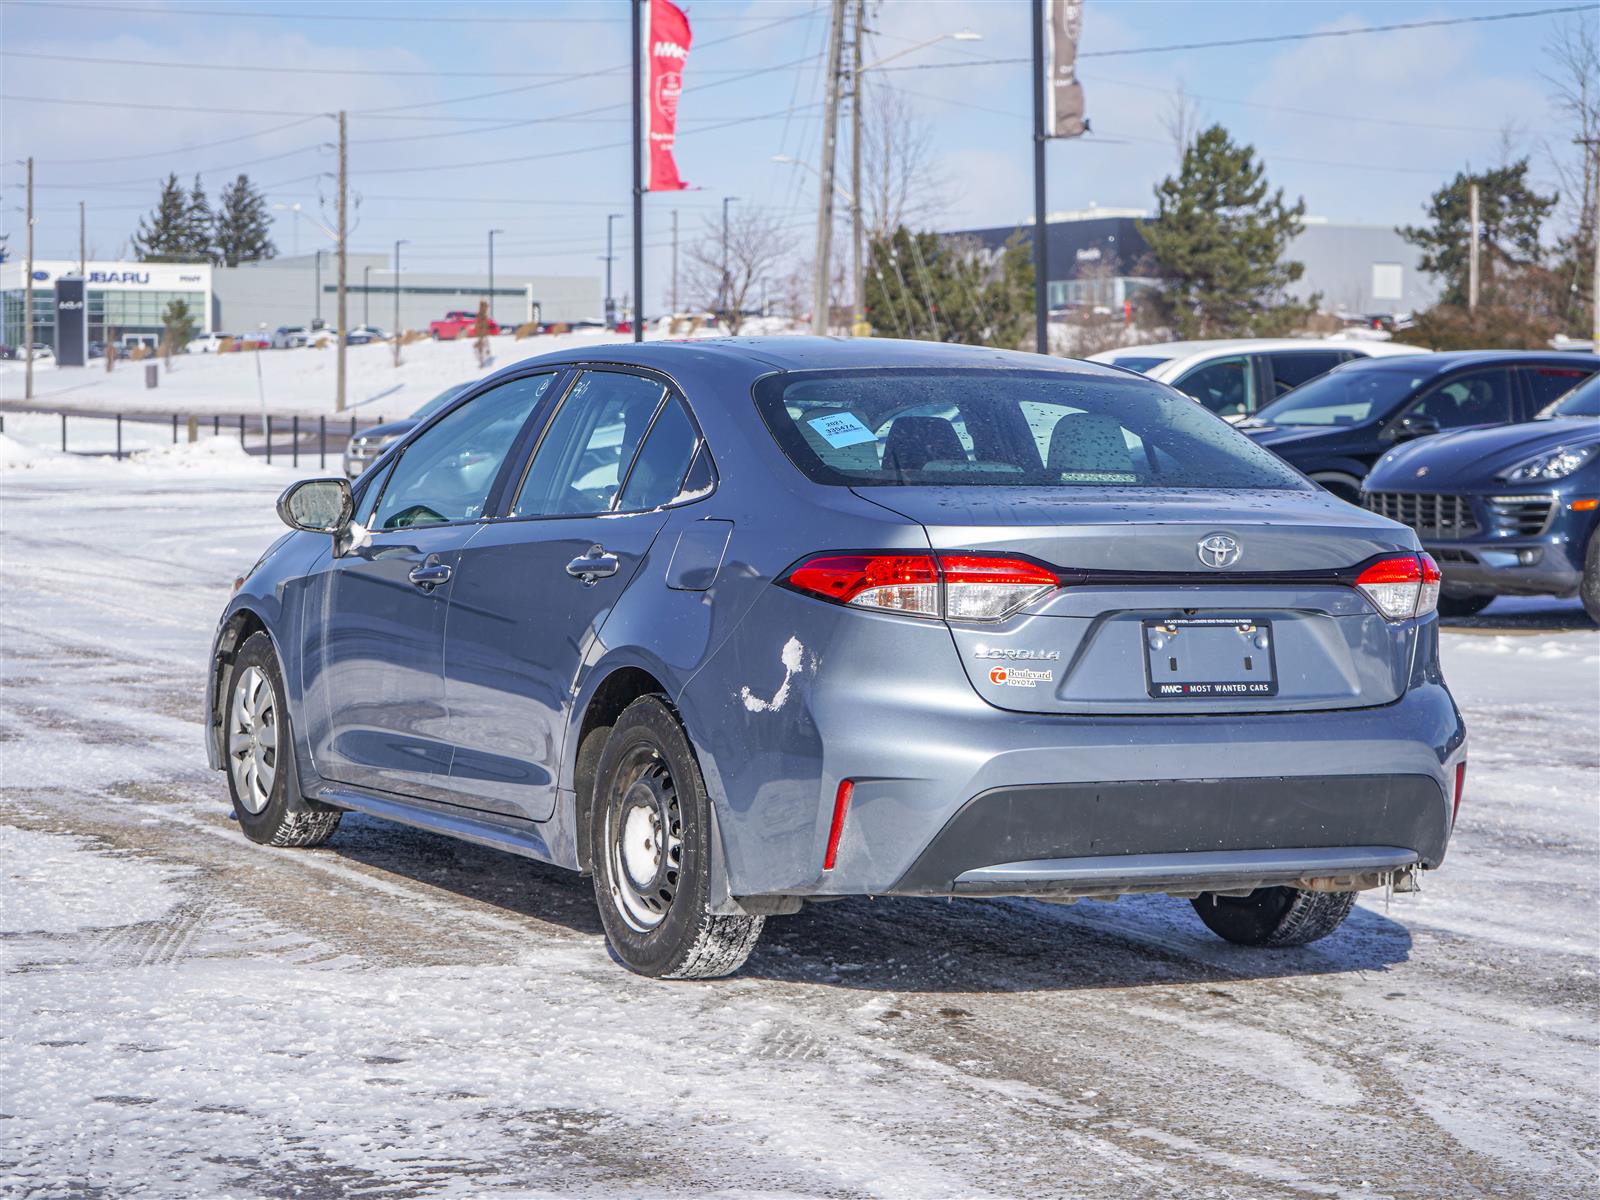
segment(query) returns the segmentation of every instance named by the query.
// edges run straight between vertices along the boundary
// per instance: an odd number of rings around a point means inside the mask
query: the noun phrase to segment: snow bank
[[[28,468],[44,464],[52,464],[67,457],[56,452],[48,451],[18,439],[8,434],[0,434],[0,470]]]
[[[150,471],[182,471],[231,472],[242,470],[265,472],[271,469],[260,459],[248,455],[235,438],[229,436],[205,437],[197,442],[172,444],[136,453],[129,461],[133,466]]]

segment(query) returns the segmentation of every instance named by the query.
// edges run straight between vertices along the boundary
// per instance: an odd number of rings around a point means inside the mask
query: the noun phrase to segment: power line
[[[251,140],[300,126],[320,118],[320,113],[316,116],[308,116],[251,133],[241,134],[214,141],[160,151],[118,156],[110,156],[70,160],[38,160],[39,165],[56,166],[89,165],[139,160],[149,158],[168,158],[178,155],[211,148],[240,141]]]
[[[1511,20],[1593,11],[1592,3],[1539,9],[1391,24],[1221,40],[1104,50],[1079,51],[1078,58],[1122,57],[1143,54],[1236,47],[1350,37],[1379,33]],[[964,59],[951,61],[878,67],[873,70],[880,72],[918,71],[980,66],[1031,64],[1031,58]]]

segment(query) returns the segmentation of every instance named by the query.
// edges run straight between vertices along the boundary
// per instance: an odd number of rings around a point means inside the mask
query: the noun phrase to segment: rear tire
[[[1440,617],[1455,619],[1470,617],[1482,611],[1496,598],[1493,594],[1484,595],[1451,596],[1441,594],[1438,599],[1437,610]]]
[[[635,700],[619,715],[601,754],[589,820],[595,896],[610,946],[626,967],[646,976],[673,979],[709,979],[731,974],[745,963],[763,930],[763,917],[712,914],[709,910],[711,863],[710,806],[703,779],[685,731],[663,697],[647,696]]]
[[[247,639],[234,660],[222,701],[224,756],[234,812],[242,830],[253,842],[280,847],[313,847],[325,843],[337,828],[343,812],[301,796],[283,678],[272,643],[266,632],[257,632]]]
[[[1278,947],[1300,946],[1318,940],[1334,932],[1350,913],[1356,896],[1355,892],[1317,892],[1290,887],[1258,888],[1246,897],[1230,897],[1204,893],[1191,902],[1204,924],[1223,939],[1240,945]]]
[[[1579,590],[1583,607],[1592,621],[1600,625],[1600,528],[1590,535],[1585,557],[1583,573]]]

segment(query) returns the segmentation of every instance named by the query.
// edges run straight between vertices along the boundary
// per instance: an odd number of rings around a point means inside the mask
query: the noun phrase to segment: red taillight
[[[792,570],[785,581],[792,587],[838,603],[912,615],[963,620],[994,620],[1004,618],[1061,584],[1053,571],[1028,560],[1003,555],[840,554],[814,557]]]
[[[1463,759],[1456,765],[1454,795],[1452,815],[1452,826],[1459,813],[1459,808],[1463,798],[1467,766],[1467,760]]]
[[[823,870],[832,870],[835,864],[846,815],[853,792],[853,781],[847,779],[840,782],[838,787],[823,866]]]
[[[1428,614],[1436,609],[1439,590],[1440,572],[1431,556],[1414,554],[1381,559],[1364,569],[1355,581],[1355,587],[1363,593],[1387,620],[1400,621]]]

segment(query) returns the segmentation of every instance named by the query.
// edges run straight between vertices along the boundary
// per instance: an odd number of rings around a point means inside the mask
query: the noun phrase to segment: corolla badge
[[[1239,560],[1242,551],[1238,542],[1231,536],[1221,533],[1210,533],[1198,542],[1197,551],[1200,561],[1206,566],[1220,569],[1231,565]]]

